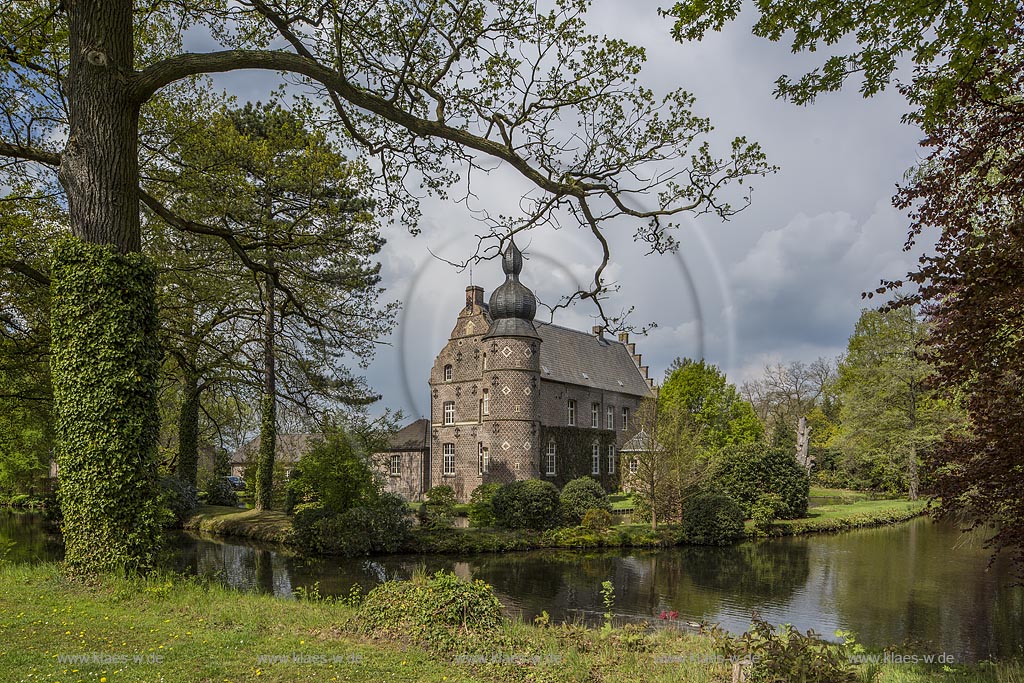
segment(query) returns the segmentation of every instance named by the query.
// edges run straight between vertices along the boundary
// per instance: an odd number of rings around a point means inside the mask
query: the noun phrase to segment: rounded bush
[[[222,477],[216,477],[209,480],[206,484],[206,495],[205,502],[209,505],[237,507],[239,502],[237,494],[228,481]]]
[[[601,509],[610,510],[606,492],[597,481],[590,477],[580,477],[565,484],[560,495],[560,502],[563,524],[578,526],[589,509]]]
[[[468,518],[473,527],[488,527],[496,525],[496,521],[493,509],[493,497],[501,488],[501,484],[492,483],[479,486],[471,493],[468,510]]]
[[[503,486],[492,498],[492,505],[496,521],[499,526],[514,529],[532,529],[539,530],[557,526],[559,509],[559,491],[551,482],[530,479],[511,483]]]
[[[754,529],[759,533],[765,533],[771,530],[774,522],[779,516],[784,508],[784,502],[778,494],[770,493],[761,495],[752,507],[751,516],[754,525]]]
[[[604,530],[608,528],[612,525],[613,518],[611,513],[608,509],[598,508],[591,508],[586,511],[581,521],[581,526],[590,530]]]
[[[174,526],[180,526],[196,508],[199,504],[198,493],[196,487],[173,476],[166,476],[159,481],[160,491],[160,499],[162,507],[167,510]]]
[[[465,581],[451,573],[439,572],[431,577],[418,576],[408,581],[388,581],[374,588],[366,597],[359,609],[358,627],[361,631],[379,636],[412,640],[416,643],[425,643],[437,650],[449,651],[471,649],[475,640],[490,642],[500,632],[504,619],[501,605],[490,586],[481,580]]]
[[[720,493],[713,492],[695,495],[685,501],[683,509],[682,533],[693,543],[707,545],[727,545],[742,536],[744,529],[744,513],[738,503],[728,496]]]
[[[354,557],[378,553],[397,552],[408,538],[411,531],[411,521],[406,503],[401,497],[391,494],[383,494],[369,504],[355,507],[341,513],[335,513],[319,504],[305,504],[297,507],[293,520],[294,542],[305,551]]]
[[[765,444],[732,445],[722,449],[715,458],[711,471],[711,480],[716,487],[740,504],[745,516],[751,516],[755,502],[764,494],[777,494],[783,501],[777,513],[780,519],[791,519],[806,516],[809,491],[809,481],[805,471],[796,461],[792,453],[785,449],[771,447]]]

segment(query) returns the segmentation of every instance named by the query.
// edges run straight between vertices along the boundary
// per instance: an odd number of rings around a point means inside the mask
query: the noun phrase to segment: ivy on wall
[[[152,567],[159,541],[162,517],[155,460],[159,424],[156,393],[161,354],[156,334],[155,270],[142,254],[119,254],[112,246],[91,244],[68,236],[57,243],[53,252],[51,295],[52,365],[59,485],[67,563],[74,571],[144,571]]]
[[[605,491],[610,492],[618,490],[621,486],[619,455],[616,450],[617,471],[610,475],[607,470],[607,448],[617,442],[614,430],[561,426],[541,426],[540,430],[540,468],[541,478],[552,482],[560,488],[573,479],[585,476],[592,476],[600,482]],[[545,476],[548,444],[553,440],[556,447],[556,475],[552,477]],[[596,439],[600,448],[600,475],[592,475],[592,447]]]

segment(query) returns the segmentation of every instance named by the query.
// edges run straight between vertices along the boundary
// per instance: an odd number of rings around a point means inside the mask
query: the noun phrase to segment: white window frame
[[[576,403],[575,399],[569,399],[567,404],[568,414],[568,426],[576,426]]]
[[[489,415],[489,409],[490,397],[487,389],[483,390],[483,415]]]
[[[639,467],[639,463],[638,459],[634,457],[630,460],[629,467],[630,474],[637,474]]]
[[[546,476],[555,476],[557,469],[557,449],[554,441],[552,440],[548,442],[546,454],[546,466],[545,470]]]
[[[614,430],[615,426],[614,410],[614,406],[606,406],[606,429]]]
[[[592,447],[592,475],[600,475],[600,448],[599,443],[595,442]]]
[[[615,445],[609,445],[607,449],[608,467],[608,473],[613,475],[616,471],[616,460]]]
[[[393,476],[401,476],[401,454],[392,454],[390,460],[390,474]]]
[[[443,373],[443,377],[445,382],[451,382],[453,379],[453,367],[450,363],[444,366]]]
[[[453,476],[456,474],[455,467],[455,443],[443,443],[443,476]]]
[[[484,474],[489,473],[489,448],[484,447],[482,443],[478,443],[478,472],[481,476]]]
[[[592,405],[591,417],[592,417],[591,423],[592,428],[600,428],[600,403],[594,402]]]
[[[630,413],[629,407],[623,406],[621,411],[622,419],[622,431],[626,431],[628,429]]]
[[[455,421],[455,401],[445,401],[443,404],[443,425],[452,425]]]

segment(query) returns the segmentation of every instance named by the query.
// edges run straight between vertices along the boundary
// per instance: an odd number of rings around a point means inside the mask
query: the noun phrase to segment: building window
[[[489,472],[489,450],[480,443],[478,446],[478,471],[481,476],[484,474]]]
[[[591,419],[591,423],[592,428],[599,428],[600,424],[600,403],[592,403]]]
[[[568,426],[576,426],[576,401],[571,399],[568,402]]]
[[[443,424],[448,425],[454,424],[455,418],[455,401],[446,401],[443,405]]]
[[[553,440],[547,444],[546,463],[546,476],[554,476],[556,473],[556,446]]]
[[[401,472],[401,455],[397,454],[393,454],[390,459],[390,474],[393,476],[400,476]]]
[[[455,443],[443,443],[443,476],[451,476],[455,475]]]
[[[624,406],[622,409],[622,430],[624,431],[628,429],[630,412],[629,408]]]
[[[599,444],[595,442],[592,447],[592,474],[596,475],[600,475],[600,448]]]
[[[488,390],[484,389],[483,392],[482,407],[482,411],[483,415],[489,415],[489,395]]]
[[[444,381],[448,382],[452,381],[453,377],[453,366],[449,364],[444,366],[444,371],[443,369],[444,377]]]
[[[614,445],[609,445],[607,449],[608,471],[609,474],[614,474],[616,471],[616,458],[615,449]]]
[[[606,409],[606,429],[614,430],[614,407],[609,405]]]
[[[630,473],[635,475],[638,471],[639,463],[638,459],[632,458],[629,464],[629,469]]]

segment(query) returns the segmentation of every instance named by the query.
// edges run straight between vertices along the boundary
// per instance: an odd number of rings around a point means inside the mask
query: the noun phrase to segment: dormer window
[[[444,382],[451,382],[453,378],[453,366],[450,364],[444,366],[443,372]]]

